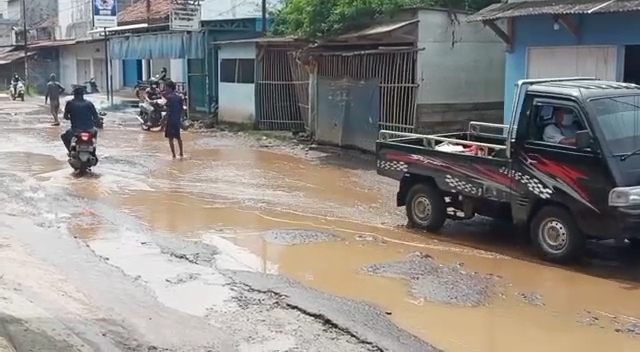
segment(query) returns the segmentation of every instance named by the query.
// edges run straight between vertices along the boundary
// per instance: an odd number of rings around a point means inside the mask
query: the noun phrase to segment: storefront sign
[[[170,29],[180,31],[198,31],[200,28],[200,22],[201,6],[199,0],[172,0],[172,7],[170,17]]]
[[[93,23],[95,29],[104,28],[117,27],[117,0],[93,0]]]

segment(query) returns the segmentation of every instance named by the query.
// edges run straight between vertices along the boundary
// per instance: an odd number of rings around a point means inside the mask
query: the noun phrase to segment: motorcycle
[[[137,117],[141,124],[141,128],[145,131],[149,131],[153,128],[161,127],[160,130],[161,132],[163,129],[166,112],[165,105],[167,101],[163,98],[159,98],[161,99],[156,99],[149,102],[145,102],[140,104],[140,111]]]
[[[100,91],[94,78],[92,78],[88,81],[87,81],[82,84],[76,84],[72,85],[72,90],[74,90],[78,87],[82,88],[84,92],[85,96],[87,94],[100,93]]]
[[[11,84],[10,89],[10,95],[11,99],[15,101],[18,97],[21,101],[25,101],[25,90],[23,82],[19,81],[15,86],[15,90],[13,84]]]
[[[80,175],[84,175],[99,162],[96,153],[96,139],[94,134],[90,131],[80,131],[82,132],[75,133],[72,139],[71,144],[68,161],[69,165]]]

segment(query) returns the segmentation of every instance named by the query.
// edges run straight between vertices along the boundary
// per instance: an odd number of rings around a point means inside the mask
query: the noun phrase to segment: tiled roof
[[[471,22],[492,21],[500,19],[536,15],[560,15],[583,14],[608,13],[623,12],[640,11],[640,0],[553,0],[551,1],[536,1],[505,3],[494,4],[471,15],[466,18],[466,22]]]
[[[147,9],[146,0],[138,0],[136,3],[126,8],[118,14],[118,26],[122,25],[138,23],[145,23],[147,20]],[[148,0],[150,3],[150,9],[149,20],[152,22],[164,22],[165,19],[168,24],[168,16],[170,15],[172,2],[171,0]]]

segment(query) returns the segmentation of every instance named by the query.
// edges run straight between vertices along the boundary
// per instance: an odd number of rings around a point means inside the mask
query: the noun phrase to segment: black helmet
[[[84,93],[85,87],[81,86],[82,85],[77,85],[72,88],[72,93],[75,95],[83,95]]]
[[[167,69],[168,68],[164,67],[161,69],[161,73],[167,73]]]
[[[159,83],[157,79],[155,78],[151,78],[149,81],[150,86],[158,86]]]

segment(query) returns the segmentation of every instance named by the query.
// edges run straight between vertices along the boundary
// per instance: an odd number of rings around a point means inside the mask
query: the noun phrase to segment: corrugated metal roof
[[[24,58],[24,52],[20,51],[16,52],[9,52],[1,54],[0,55],[0,65],[5,65]],[[28,56],[32,56],[36,54],[35,52],[30,52],[29,51]]]
[[[389,33],[415,23],[419,22],[419,19],[411,19],[413,20],[391,22],[372,26],[364,29],[340,35],[331,39],[338,40],[351,39],[363,37],[368,36],[384,34]]]
[[[526,2],[504,3],[494,4],[466,18],[465,22],[473,22],[492,21],[500,19],[526,16],[541,15],[565,15],[625,12],[640,11],[640,0],[600,0],[596,1],[592,0],[568,0],[566,1],[538,1]]]

